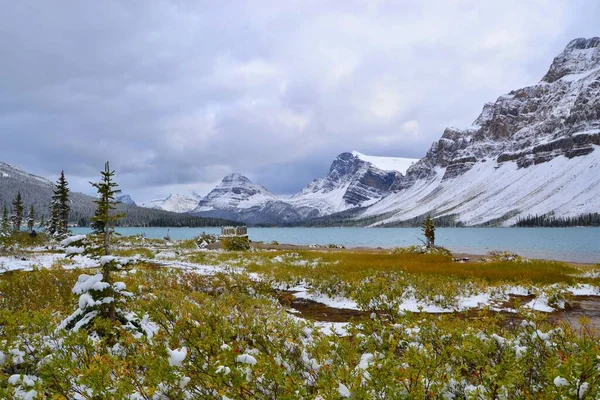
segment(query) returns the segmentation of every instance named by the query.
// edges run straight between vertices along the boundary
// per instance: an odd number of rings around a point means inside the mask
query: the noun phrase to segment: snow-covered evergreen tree
[[[58,199],[54,194],[51,199],[50,210],[50,218],[48,222],[48,228],[47,230],[50,235],[55,236],[60,236],[60,211]]]
[[[99,261],[102,272],[95,275],[81,274],[72,291],[79,296],[79,306],[77,310],[60,324],[59,328],[77,330],[84,328],[95,332],[102,337],[115,335],[115,326],[121,325],[126,329],[142,333],[144,328],[140,319],[133,313],[126,311],[125,302],[133,295],[127,291],[124,282],[115,282],[113,274],[130,266],[132,260],[118,257],[111,255],[111,238],[114,234],[114,227],[117,221],[125,215],[113,213],[116,207],[115,195],[119,192],[117,185],[113,180],[114,171],[110,171],[107,161],[100,182],[91,184],[98,190],[97,206],[92,225],[93,232],[89,235],[81,235],[69,237],[60,243],[66,248],[67,256],[71,257],[77,254],[83,254]],[[103,323],[96,324],[95,321],[109,321],[109,324]]]
[[[22,197],[19,191],[12,204],[13,206],[13,215],[12,217],[13,229],[19,231],[23,221],[24,209]]]
[[[2,220],[0,222],[0,236],[5,237],[10,235],[10,224],[7,205],[6,207],[6,204],[3,205]]]
[[[31,205],[29,210],[27,222],[28,229],[31,233],[33,231],[35,224],[35,210],[33,205]]]
[[[51,200],[50,209],[50,219],[48,225],[48,233],[56,237],[64,237],[68,232],[68,222],[70,211],[70,207],[68,183],[64,175],[64,171],[61,171],[61,175],[57,181]]]
[[[56,185],[56,189],[54,193],[58,201],[59,226],[59,230],[60,234],[66,234],[68,230],[68,223],[70,211],[70,191],[68,187],[68,183],[65,178],[64,171],[61,171],[61,174],[58,180]]]

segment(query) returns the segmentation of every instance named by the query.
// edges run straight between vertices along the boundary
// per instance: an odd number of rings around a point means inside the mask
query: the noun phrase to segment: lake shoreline
[[[569,228],[530,228],[526,229],[514,228],[437,228],[436,233],[436,244],[447,248],[457,254],[485,255],[492,251],[508,250],[521,256],[531,259],[548,259],[587,264],[600,263],[600,228],[575,229]],[[423,236],[421,229],[416,228],[248,228],[249,239],[255,242],[288,244],[292,246],[321,248],[332,246],[342,246],[349,248],[385,249],[390,250],[396,247],[407,247],[421,244]],[[117,232],[125,236],[143,235],[149,239],[162,239],[167,237],[173,240],[193,239],[205,232],[216,236],[220,235],[220,228],[117,228]],[[89,228],[72,228],[73,234],[86,234],[90,232]]]
[[[326,246],[306,245],[284,244],[271,244],[260,242],[255,242],[251,241],[252,246],[265,250],[274,250],[279,251],[296,250],[303,251],[307,250],[312,251],[341,251],[367,253],[385,253],[390,252],[393,248],[358,246],[360,247],[330,248]],[[479,254],[459,252],[452,252],[453,258],[459,258],[463,259],[468,258],[465,262],[474,263],[483,262],[485,258],[489,258],[489,254]],[[567,260],[560,260],[549,258],[530,258],[537,260],[561,262],[580,267],[591,267],[597,265],[598,263],[589,262],[591,263],[576,262]],[[212,248],[219,248],[221,244],[217,243]]]

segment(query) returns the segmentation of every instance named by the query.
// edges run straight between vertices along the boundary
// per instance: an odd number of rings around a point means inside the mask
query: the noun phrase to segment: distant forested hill
[[[49,220],[49,211],[50,201],[55,185],[47,179],[30,174],[20,169],[5,163],[0,162],[0,207],[7,205],[8,209],[12,212],[12,202],[19,191],[22,195],[25,208],[28,211],[31,204],[35,207],[38,222],[43,215],[45,221]],[[215,218],[206,218],[184,214],[180,214],[161,210],[144,208],[133,205],[119,204],[118,209],[128,215],[119,222],[119,226],[156,226],[189,227],[235,225],[240,225],[227,220]],[[88,226],[91,218],[96,208],[93,197],[78,193],[72,192],[70,196],[71,206],[69,223]]]

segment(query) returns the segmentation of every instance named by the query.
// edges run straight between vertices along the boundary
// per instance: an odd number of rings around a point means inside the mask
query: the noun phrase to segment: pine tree
[[[50,218],[48,222],[48,228],[47,230],[50,235],[55,236],[60,236],[60,207],[58,199],[55,193],[51,198],[50,211]]]
[[[427,215],[423,223],[422,228],[423,233],[426,239],[425,243],[428,248],[432,248],[435,247],[435,225],[431,215]]]
[[[43,228],[45,227],[46,223],[45,224],[45,219],[44,214],[42,214],[40,220],[40,224],[39,222],[38,228],[42,229]]]
[[[27,223],[28,229],[31,233],[33,231],[35,224],[35,212],[33,204],[30,206]]]
[[[110,255],[110,239],[114,232],[114,228],[120,218],[124,218],[126,214],[115,214],[112,212],[116,209],[117,203],[115,199],[116,195],[121,192],[118,188],[118,184],[113,181],[115,171],[110,171],[109,164],[110,163],[106,162],[104,171],[101,171],[102,180],[97,183],[90,182],[90,184],[96,188],[98,193],[98,198],[94,201],[97,205],[97,209],[92,219],[91,227],[95,236],[101,238],[103,244],[87,253],[95,256]],[[107,279],[110,271],[105,271],[105,276]]]
[[[69,200],[70,196],[70,191],[68,187],[68,183],[65,178],[64,171],[61,171],[61,174],[57,182],[56,188],[54,194],[58,202],[59,234],[63,235],[67,233],[68,229],[68,223],[70,211],[70,204]]]
[[[114,227],[119,219],[126,215],[113,213],[116,207],[115,195],[121,191],[116,189],[118,185],[113,181],[114,171],[110,171],[108,161],[101,173],[102,179],[97,183],[90,182],[97,190],[98,196],[95,201],[97,209],[92,219],[92,233],[86,236],[82,235],[68,238],[61,242],[69,257],[81,253],[99,261],[101,268],[101,273],[91,276],[85,274],[80,276],[72,292],[80,295],[79,308],[70,316],[62,322],[59,328],[74,329],[94,327],[92,322],[99,318],[111,321],[111,326],[118,324],[129,330],[140,332],[141,328],[140,320],[134,313],[126,312],[123,307],[127,299],[133,295],[126,291],[125,283],[113,281],[112,273],[127,268],[132,261],[111,256],[111,237],[115,234]],[[106,325],[100,324],[101,330],[95,332],[102,336],[114,336],[115,331],[106,329]]]
[[[6,205],[4,203],[3,208],[2,219],[0,225],[0,236],[1,236],[5,237],[10,235],[10,223],[8,213],[8,209]]]
[[[23,221],[24,209],[22,198],[20,192],[18,192],[16,197],[13,201],[12,206],[13,204],[13,215],[12,219],[13,225],[13,229],[16,231],[20,230],[21,225]]]

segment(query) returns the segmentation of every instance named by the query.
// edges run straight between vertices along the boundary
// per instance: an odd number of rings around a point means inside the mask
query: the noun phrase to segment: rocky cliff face
[[[398,171],[385,171],[351,153],[341,153],[333,162],[327,175],[312,182],[304,189],[290,199],[290,203],[298,207],[307,207],[317,210],[320,216],[342,211],[352,208],[369,206],[389,194],[404,176]]]
[[[472,126],[466,129],[447,128],[438,142],[433,143],[426,156],[408,170],[405,178],[397,182],[394,187],[396,193],[363,214],[372,217],[380,213],[394,213],[393,217],[384,219],[385,223],[399,221],[431,212],[437,215],[456,215],[459,220],[467,224],[484,223],[494,219],[506,224],[513,222],[519,214],[556,212],[560,215],[572,215],[576,212],[598,212],[600,205],[590,193],[600,194],[600,188],[594,174],[599,173],[596,154],[600,143],[600,38],[572,40],[554,60],[547,73],[538,84],[513,91],[500,97],[493,103],[485,104],[481,113]],[[494,201],[502,196],[498,191],[503,185],[493,185],[494,179],[507,179],[505,188],[514,194],[504,199],[501,205]],[[524,182],[525,177],[538,180],[538,186],[530,190],[531,182]],[[493,183],[480,182],[475,186],[474,180],[483,175]],[[564,184],[553,191],[544,190],[559,181]],[[579,170],[578,175],[569,176],[575,170]],[[556,168],[567,168],[557,174]],[[535,197],[545,192],[545,197]]]
[[[424,159],[408,171],[408,178],[398,185],[397,189],[409,188],[417,179],[430,178],[435,174],[436,167],[445,169],[444,179],[456,178],[472,168],[475,163],[484,161],[515,162],[521,168],[549,161],[558,156],[574,157],[583,156],[594,151],[594,145],[600,145],[600,38],[572,40],[562,53],[555,58],[548,72],[538,84],[513,91],[484,106],[481,114],[470,128],[462,130],[454,128],[447,128],[439,141],[434,143]]]

